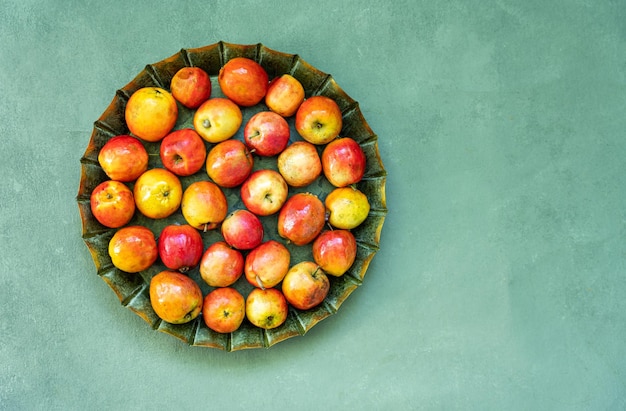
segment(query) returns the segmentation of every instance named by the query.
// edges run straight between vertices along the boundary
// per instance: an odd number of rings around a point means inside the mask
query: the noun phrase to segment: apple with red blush
[[[163,228],[158,238],[158,248],[159,256],[164,265],[169,269],[185,273],[198,265],[202,256],[204,247],[202,238],[198,230],[187,224],[182,225],[172,224]]]
[[[131,182],[135,180],[148,169],[149,156],[142,142],[138,139],[129,135],[118,135],[107,141],[99,151],[98,156],[98,161],[105,174],[112,180],[124,182]]]
[[[304,140],[317,145],[323,145],[329,143],[338,136],[342,128],[342,113],[337,103],[332,99],[326,96],[318,95],[307,99],[301,104],[296,113],[295,118],[295,126],[296,130]]]
[[[176,72],[171,81],[170,86],[171,93],[174,98],[187,108],[194,109],[198,107],[205,101],[209,99],[212,89],[211,81],[210,77],[206,71],[199,67],[183,67]]]
[[[267,90],[265,98],[265,103],[270,110],[284,117],[290,117],[294,115],[299,107],[305,99],[305,92],[304,88],[299,80],[289,74],[284,74],[273,79],[270,83]]]
[[[190,176],[201,170],[202,167],[205,163],[207,153],[204,141],[195,130],[188,128],[184,128],[170,133],[161,141],[160,148],[160,158],[165,168],[179,176]]]
[[[327,144],[322,153],[321,158],[323,173],[330,183],[336,187],[343,187],[357,183],[363,178],[366,168],[366,157],[364,152],[360,145],[353,139],[348,137],[342,137],[334,140]]]
[[[215,145],[208,153],[206,163],[206,170],[209,177],[220,187],[231,188],[241,185],[246,180],[253,170],[254,164],[254,160],[252,155],[244,143],[238,140],[230,139]]]
[[[278,171],[268,169],[262,169],[253,172],[249,177],[242,185],[240,191],[241,200],[248,210],[259,216],[268,216],[276,213],[280,210],[287,199],[288,195],[288,186],[285,180]]]
[[[230,246],[240,250],[250,250],[262,243],[263,239],[264,231],[262,223],[256,215],[249,211],[244,209],[240,209],[234,211],[228,215],[222,223],[221,228],[221,232],[224,239]]]
[[[199,271],[202,279],[210,286],[215,287],[226,287],[234,284],[240,278],[244,271],[244,257],[240,251],[231,247],[224,241],[216,241],[207,248],[202,256],[199,267]]]
[[[350,231],[346,230],[337,229],[335,230],[328,230],[321,233],[314,241],[312,245],[312,253],[314,261],[323,269],[326,274],[334,276],[342,276],[353,264],[356,258],[357,250],[357,245],[355,237]]]
[[[207,327],[216,332],[221,333],[230,333],[236,331],[242,323],[245,317],[245,300],[241,293],[234,288],[230,287],[221,287],[213,290],[206,295],[203,301],[202,310],[202,316]]]
[[[304,187],[315,181],[322,174],[322,164],[319,154],[315,145],[306,141],[295,141],[280,153],[277,159],[277,166],[278,170],[289,186],[296,187]]]
[[[280,210],[277,222],[277,227],[279,236],[286,239],[294,245],[301,246],[308,244],[313,241],[322,230],[326,220],[326,210],[324,205],[318,197],[314,194],[308,193],[296,193],[288,199]]]
[[[111,180],[106,180],[95,187],[90,196],[90,204],[91,212],[98,222],[108,228],[119,228],[129,223],[133,216],[136,208],[132,190],[123,183],[119,181]]]
[[[259,245],[249,252],[245,259],[244,271],[246,279],[251,285],[261,288],[267,288],[276,286],[281,282],[288,271],[290,267],[291,256],[289,251],[286,246],[279,242],[274,240],[269,240]]]
[[[255,326],[267,330],[276,328],[286,322],[289,310],[289,306],[285,297],[279,289],[275,288],[254,288],[248,295],[246,299],[246,316],[251,323]]]
[[[218,82],[221,89],[225,96],[240,106],[246,107],[253,106],[262,101],[266,94],[269,81],[269,77],[266,71],[260,64],[253,60],[245,57],[235,57],[224,64],[219,71],[218,76]]]
[[[284,278],[282,284],[282,291],[289,304],[298,309],[303,310],[307,310],[317,306],[326,298],[330,288],[330,283],[328,278],[324,271],[315,262],[309,261],[303,261],[291,267]]]
[[[253,115],[247,122],[244,128],[244,140],[246,144],[256,155],[268,157],[277,155],[287,147],[290,136],[290,129],[286,120],[280,115],[271,111],[262,111]]]

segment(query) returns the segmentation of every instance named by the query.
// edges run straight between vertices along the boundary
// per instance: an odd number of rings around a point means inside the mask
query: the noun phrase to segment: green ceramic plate
[[[363,281],[370,262],[379,248],[380,234],[387,211],[385,195],[386,172],[379,154],[376,136],[363,117],[358,104],[342,90],[330,75],[316,69],[296,55],[274,51],[260,44],[242,45],[220,42],[205,47],[182,50],[169,58],[147,66],[130,82],[116,92],[111,103],[96,121],[86,150],[81,160],[81,176],[77,199],[82,225],[82,236],[93,258],[97,274],[109,285],[123,305],[144,319],[152,328],[172,335],[191,345],[215,348],[230,351],[253,348],[266,348],[286,339],[304,334],[320,321],[337,312],[343,302]],[[286,73],[293,75],[303,84],[307,96],[324,95],[334,99],[341,108],[343,115],[343,127],[341,135],[351,137],[361,144],[367,156],[367,169],[364,179],[356,186],[367,195],[371,205],[370,214],[363,224],[352,230],[358,242],[357,258],[349,272],[338,278],[329,276],[331,284],[329,295],[321,305],[306,311],[291,308],[287,321],[281,327],[266,331],[254,326],[246,320],[238,330],[230,334],[219,334],[207,328],[201,316],[188,324],[174,325],[162,321],[154,312],[149,301],[149,285],[151,277],[166,268],[158,261],[148,270],[135,274],[126,273],[114,267],[108,254],[108,242],[116,230],[101,226],[91,213],[89,201],[92,190],[107,177],[99,165],[97,158],[100,148],[115,135],[129,134],[124,117],[125,104],[132,94],[141,87],[156,86],[168,89],[172,78],[179,69],[186,66],[198,66],[211,75],[213,88],[211,97],[222,96],[217,80],[217,74],[225,62],[239,56],[251,58],[263,66],[271,78]],[[185,222],[180,211],[165,220],[149,220],[138,212],[130,223],[148,226],[156,235],[168,224]],[[300,191],[314,192],[322,201],[333,188],[322,175],[311,185],[301,189],[290,189],[290,194]],[[292,264],[305,260],[312,260],[311,247],[287,245],[292,254]],[[277,234],[275,216],[261,218],[265,228],[265,240],[275,239],[285,243]],[[192,127],[193,112],[179,104],[179,116],[175,129]],[[159,155],[159,143],[143,143],[150,154],[150,167],[161,166]],[[231,210],[244,207],[239,198],[239,189],[224,189]],[[275,158],[263,158],[256,156],[254,169],[276,168]],[[205,168],[195,175],[180,178],[184,188],[194,181],[208,179]],[[218,229],[202,234],[205,247],[222,238]],[[256,106],[243,109],[243,124],[255,113],[268,108],[261,103]],[[206,295],[211,289],[201,278],[197,268],[187,274],[196,280]],[[245,295],[252,289],[243,276],[234,286]],[[301,139],[295,130],[292,117],[288,119],[292,142]],[[243,140],[243,126],[233,138]],[[213,146],[206,142],[208,150]]]

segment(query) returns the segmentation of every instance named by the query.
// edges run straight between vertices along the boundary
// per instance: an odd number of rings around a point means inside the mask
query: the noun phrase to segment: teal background
[[[626,200],[624,189],[626,142],[626,3],[619,1],[347,1],[190,1],[186,2],[2,0],[0,14],[0,410],[159,409],[351,409],[610,410],[626,408]],[[228,352],[191,347],[153,329],[122,305],[98,275],[82,239],[76,201],[82,156],[94,123],[119,89],[149,64],[185,49],[222,41],[241,44],[262,43],[275,50],[296,54],[333,78],[357,102],[379,139],[380,152],[388,172],[387,191],[388,213],[378,252],[363,282],[337,312],[305,334],[264,350]]]

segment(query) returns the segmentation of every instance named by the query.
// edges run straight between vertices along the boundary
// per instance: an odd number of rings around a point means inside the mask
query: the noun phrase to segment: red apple
[[[240,250],[250,250],[262,243],[264,233],[262,224],[258,217],[250,211],[241,209],[233,211],[222,223],[221,230],[224,239],[230,246]]]
[[[219,241],[212,244],[207,248],[202,257],[200,262],[199,271],[202,278],[209,286],[216,287],[226,287],[232,285],[240,278],[244,271],[244,259],[241,252],[231,247],[224,241]]]
[[[197,229],[205,231],[215,229],[223,221],[227,214],[228,209],[228,205],[226,197],[221,189],[213,182],[200,180],[192,183],[185,189],[182,197],[181,206],[181,211],[186,222]]]
[[[166,267],[172,270],[176,270],[184,273],[198,265],[202,256],[204,247],[202,238],[199,232],[193,227],[189,225],[176,225],[172,224],[163,228],[158,239],[158,249],[161,260]]]
[[[171,81],[170,88],[172,94],[175,99],[188,108],[194,109],[198,107],[209,98],[212,90],[210,75],[202,69],[198,67],[184,67],[176,72]]]
[[[343,275],[353,264],[355,260],[357,251],[357,244],[354,236],[349,230],[330,230],[322,232],[314,241],[312,247],[312,252],[314,260],[324,271],[327,275],[339,276]]]
[[[328,278],[324,272],[316,263],[309,261],[303,261],[290,268],[282,283],[282,291],[288,303],[300,310],[308,310],[320,304],[326,297],[330,288],[330,283]]]
[[[195,130],[188,128],[172,131],[161,141],[160,148],[160,158],[165,168],[179,176],[187,176],[192,175],[199,171],[205,163],[207,153],[204,141]]]
[[[271,329],[276,328],[283,324],[287,318],[289,308],[285,297],[281,291],[275,288],[268,288],[264,289],[258,288],[254,288],[248,295],[246,302],[246,316],[251,323],[255,326],[264,329]]]
[[[263,288],[273,287],[281,282],[289,269],[291,259],[289,250],[279,242],[274,240],[270,240],[261,244],[255,248],[246,256],[244,268],[245,276],[249,283],[256,287]]]
[[[98,161],[104,172],[110,179],[125,182],[130,182],[136,180],[141,174],[147,170],[149,157],[146,150],[141,141],[136,138],[129,135],[120,135],[112,138],[106,142],[99,152],[98,157]]]
[[[231,287],[224,287],[215,289],[206,295],[203,302],[202,314],[204,321],[208,328],[219,333],[230,333],[235,331],[239,328],[245,317],[245,299],[237,290]]]
[[[366,169],[366,157],[360,145],[352,138],[345,137],[336,139],[327,144],[322,153],[321,160],[324,174],[331,184],[337,187],[344,187],[359,182],[362,178]]]
[[[147,269],[158,259],[158,250],[156,241],[154,235],[151,230],[143,226],[126,226],[117,230],[111,239],[108,246],[108,251],[112,264],[118,269],[128,273],[136,273]]]
[[[285,74],[272,80],[269,85],[265,98],[265,103],[269,109],[284,117],[289,117],[294,115],[301,104],[304,100],[305,96],[305,91],[303,86],[296,78],[289,74]]]
[[[252,116],[248,121],[244,129],[244,140],[247,146],[259,156],[276,156],[286,148],[290,137],[290,129],[286,120],[278,114],[271,111],[261,111]]]
[[[280,173],[288,184],[293,187],[303,187],[309,185],[319,177],[322,172],[322,167],[321,160],[316,147],[311,143],[304,141],[296,141],[290,145],[278,156],[277,163],[277,167]]]
[[[127,224],[133,217],[135,210],[135,203],[132,191],[124,183],[113,180],[106,180],[95,187],[90,196],[90,205],[93,216],[103,225],[110,228],[118,228]]]
[[[338,136],[342,128],[342,114],[340,108],[334,100],[328,97],[319,95],[321,96],[313,96],[304,101],[297,110],[295,120],[295,127],[297,131],[303,139],[317,145],[327,144]]]
[[[208,176],[219,186],[229,188],[235,187],[243,183],[251,173],[254,165],[254,161],[250,152],[242,141],[230,139],[217,144],[209,151],[206,162],[206,168]]]
[[[193,126],[197,133],[205,140],[211,143],[218,143],[227,139],[235,135],[241,126],[243,119],[241,109],[232,101],[226,98],[212,98],[207,100],[198,107],[193,118]]]
[[[203,296],[200,288],[194,280],[186,275],[175,271],[163,271],[153,276],[150,282],[149,290],[150,302],[156,314],[164,321],[174,324],[183,324],[191,321],[198,317],[202,310],[203,300]]]
[[[278,212],[285,202],[288,195],[288,186],[284,179],[279,172],[269,169],[262,169],[253,172],[247,180],[241,185],[240,196],[242,201],[248,210],[259,216],[267,216]]]
[[[264,68],[258,63],[251,59],[243,57],[237,57],[228,61],[220,70],[218,76],[218,82],[223,93],[230,99],[238,105],[246,107],[255,105],[261,101],[265,96],[268,86],[269,77]]]
[[[296,193],[286,201],[279,213],[277,225],[279,235],[294,244],[300,246],[305,245],[313,241],[322,230],[325,223],[325,206],[317,196],[311,193]]]

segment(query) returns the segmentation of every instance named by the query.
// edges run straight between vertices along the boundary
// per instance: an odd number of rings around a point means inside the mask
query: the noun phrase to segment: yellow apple
[[[370,210],[370,205],[366,195],[356,188],[350,187],[344,187],[335,189],[329,193],[325,200],[325,206],[328,213],[328,222],[333,226],[340,229],[352,229],[360,225],[367,217]]]
[[[178,177],[171,172],[163,168],[154,168],[146,171],[136,180],[134,187],[133,192],[137,208],[141,213],[147,217],[155,219],[161,219],[171,215],[180,207],[183,190],[181,183]]]
[[[232,101],[226,98],[211,98],[198,107],[194,115],[193,122],[194,130],[205,140],[211,143],[218,143],[226,140],[236,134],[242,123],[243,119],[241,109]]]

